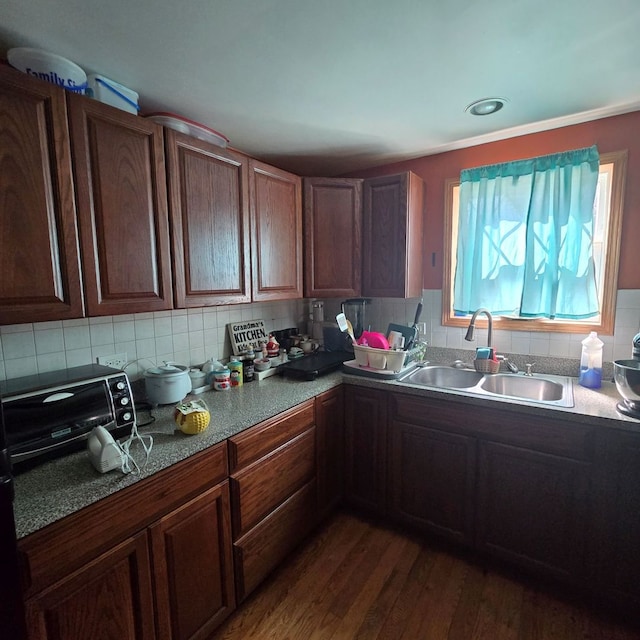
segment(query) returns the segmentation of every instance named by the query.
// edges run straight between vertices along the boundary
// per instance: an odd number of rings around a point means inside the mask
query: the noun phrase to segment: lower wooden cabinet
[[[160,519],[149,528],[151,543],[156,606],[157,636],[159,640],[207,639],[212,632],[235,608],[235,600],[231,536],[228,481],[225,481]]]
[[[229,503],[227,445],[223,442],[128,487],[20,540],[18,545],[24,569],[23,581],[29,640],[92,640],[99,638],[134,640],[203,640],[235,608]]]
[[[603,462],[598,478],[598,500],[594,515],[596,522],[597,537],[593,550],[597,565],[596,578],[616,600],[638,606],[640,602],[640,433],[611,430],[606,436],[606,440],[602,448]]]
[[[394,519],[469,545],[474,543],[474,507],[477,441],[473,437],[408,423],[395,419],[390,423],[389,436],[389,502],[388,506],[389,514]]]
[[[342,501],[344,482],[344,402],[343,385],[326,392],[315,398],[317,463],[318,520],[322,519],[327,515]]]
[[[345,421],[345,501],[350,505],[380,515],[384,514],[386,509],[387,407],[387,395],[379,390],[349,386],[346,390]]]
[[[588,523],[591,467],[589,463],[495,442],[480,442],[478,479],[477,544],[479,549],[547,574],[574,581],[584,574]]]
[[[142,532],[121,543],[25,602],[28,640],[94,640],[98,638],[117,638],[121,640],[155,640],[152,593],[152,588],[146,532]]]
[[[282,414],[255,426],[229,439],[229,446],[232,472],[230,476],[233,541],[237,601],[241,602],[257,586],[307,534],[317,521],[316,456],[316,434],[314,404],[313,398]]]

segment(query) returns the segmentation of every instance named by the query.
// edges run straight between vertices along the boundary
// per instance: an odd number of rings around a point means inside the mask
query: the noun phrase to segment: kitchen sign
[[[244,352],[250,345],[254,350],[258,350],[260,340],[261,341],[267,342],[269,335],[265,328],[264,320],[251,320],[247,321],[236,322],[227,324],[230,340],[234,355],[238,355]]]

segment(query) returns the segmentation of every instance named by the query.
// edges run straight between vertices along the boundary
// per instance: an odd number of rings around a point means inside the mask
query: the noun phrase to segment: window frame
[[[554,320],[539,318],[512,319],[498,316],[494,317],[497,330],[540,332],[582,333],[589,331],[596,331],[603,335],[613,335],[614,328],[619,264],[619,255],[622,226],[628,150],[600,154],[600,166],[613,165],[613,178],[611,183],[609,223],[606,241],[606,258],[604,264],[604,282],[601,313],[598,320],[569,321],[565,319]],[[457,236],[457,217],[453,209],[455,203],[454,188],[460,185],[460,178],[445,179],[444,209],[442,312],[442,326],[467,327],[470,316],[455,316],[453,312],[453,281],[455,273],[455,252],[454,241]]]

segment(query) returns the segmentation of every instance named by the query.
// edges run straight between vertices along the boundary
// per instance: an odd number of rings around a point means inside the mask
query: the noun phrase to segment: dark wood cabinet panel
[[[253,464],[231,475],[230,484],[234,501],[233,520],[233,534],[235,539],[243,535],[278,505],[301,486],[315,476],[315,427],[312,427],[289,442]]]
[[[229,438],[228,443],[230,472],[234,472],[261,458],[313,426],[315,419],[314,400],[309,400],[258,424],[235,436]]]
[[[598,507],[593,514],[597,524],[598,536],[595,541],[594,550],[598,565],[597,575],[598,579],[617,601],[640,604],[640,494],[640,434],[611,430],[607,435],[601,472],[598,478]]]
[[[516,563],[559,578],[575,580],[584,573],[588,523],[591,467],[589,463],[503,444],[482,441],[480,445],[478,482],[477,537],[478,548]]]
[[[361,285],[362,257],[361,249],[362,239],[362,180],[333,178],[304,178],[304,235],[305,297],[352,297],[360,295]]]
[[[228,482],[224,482],[202,494],[161,519],[150,527],[153,560],[157,625],[157,639],[162,640],[191,640],[208,638],[212,632],[235,608],[235,594],[233,572]]]
[[[389,514],[395,519],[469,545],[474,543],[474,519],[477,440],[472,437],[392,420],[389,429]]]
[[[311,530],[316,522],[316,483],[313,479],[288,498],[255,527],[234,543],[237,597],[238,602],[244,600],[259,584],[304,538]]]
[[[318,498],[318,518],[322,519],[342,500],[344,480],[344,398],[343,387],[339,386],[316,397],[315,402],[316,426],[316,458]]]
[[[411,298],[422,296],[422,280],[424,184],[416,174],[409,172],[400,174],[365,180],[363,188],[363,255],[362,294],[366,296]]]
[[[0,66],[0,267],[0,323],[6,324],[78,318],[84,314],[80,274],[78,239],[65,94],[64,90],[4,66]]]
[[[155,640],[149,557],[145,531],[120,544],[72,574],[26,602],[26,612],[29,640],[94,640],[98,638],[116,638],[124,640]]]
[[[248,184],[248,159],[243,155],[223,149],[167,128],[165,132],[170,207],[175,299],[176,307],[196,307],[246,302],[251,302],[250,283],[249,195]]]
[[[170,309],[173,305],[172,294],[168,214],[162,128],[147,120],[82,96],[69,94],[68,98],[82,253],[82,259],[87,311],[90,316],[109,315]]]
[[[297,299],[302,297],[302,182],[300,177],[252,159],[249,163],[250,203],[251,213],[252,296],[254,301]]]
[[[379,390],[353,387],[348,387],[345,396],[345,501],[354,506],[378,514],[384,514],[386,498],[387,395]]]

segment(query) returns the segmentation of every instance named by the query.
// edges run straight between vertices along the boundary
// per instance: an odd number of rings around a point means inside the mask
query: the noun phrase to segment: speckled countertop
[[[163,469],[342,383],[367,387],[400,391],[407,394],[444,398],[470,404],[492,406],[497,402],[507,403],[511,411],[551,415],[562,413],[562,418],[612,428],[640,431],[640,421],[624,416],[615,410],[620,397],[614,384],[605,381],[599,390],[584,389],[574,382],[574,408],[551,407],[519,400],[467,395],[462,391],[431,389],[336,372],[310,382],[301,382],[275,376],[225,392],[206,392],[200,396],[206,401],[211,412],[211,422],[207,430],[198,435],[188,436],[177,431],[173,418],[173,407],[161,407],[152,411],[156,421],[139,429],[142,435],[153,435],[154,444],[148,463],[141,474],[123,475],[119,470],[102,475],[94,470],[85,452],[80,452],[49,462],[16,477],[14,510],[18,537],[23,537]],[[145,460],[142,448],[138,446],[131,450],[138,462]],[[137,421],[143,425],[150,418],[148,413],[140,410]]]

